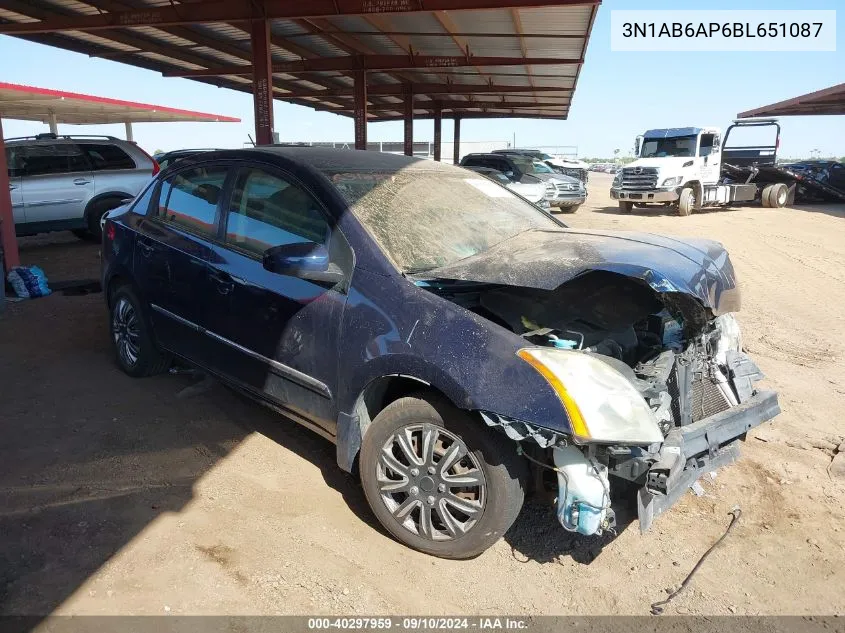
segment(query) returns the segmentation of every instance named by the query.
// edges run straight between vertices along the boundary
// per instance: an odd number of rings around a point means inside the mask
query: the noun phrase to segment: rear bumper
[[[615,200],[639,202],[673,202],[678,200],[679,196],[676,190],[652,190],[634,191],[614,189],[610,190],[611,198]]]
[[[744,402],[725,411],[671,431],[661,449],[660,459],[649,468],[646,485],[638,491],[638,514],[641,532],[647,531],[658,516],[677,502],[684,493],[702,474],[736,461],[739,456],[739,441],[749,430],[778,415],[780,411],[776,392],[771,391],[760,391]]]

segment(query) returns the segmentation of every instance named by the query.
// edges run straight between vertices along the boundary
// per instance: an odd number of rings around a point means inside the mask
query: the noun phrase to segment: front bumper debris
[[[679,198],[679,194],[675,189],[665,190],[652,190],[632,191],[615,189],[611,188],[611,198],[615,200],[641,202],[676,202]]]
[[[739,456],[739,440],[751,429],[774,417],[780,413],[777,395],[774,391],[759,391],[741,404],[698,421],[671,430],[661,448],[659,459],[649,469],[646,484],[639,490],[637,506],[641,532],[647,531],[658,516],[677,502],[687,489],[703,474],[736,461]]]

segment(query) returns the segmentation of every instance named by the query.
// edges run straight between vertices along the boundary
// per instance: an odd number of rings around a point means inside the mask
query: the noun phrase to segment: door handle
[[[137,245],[140,251],[143,256],[149,258],[153,253],[153,252],[157,251],[157,248],[151,244],[142,241],[138,241]]]
[[[90,179],[82,178],[76,178],[72,181],[74,185],[85,185],[90,183],[91,181]]]
[[[213,270],[209,274],[209,278],[213,280],[217,285],[218,292],[223,295],[227,295],[233,291],[235,284],[234,280],[230,275]]]

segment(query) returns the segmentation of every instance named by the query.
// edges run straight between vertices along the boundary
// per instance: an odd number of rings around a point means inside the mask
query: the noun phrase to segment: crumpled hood
[[[582,274],[592,271],[608,271],[643,281],[660,294],[681,293],[695,298],[715,315],[740,310],[740,296],[732,264],[727,252],[719,242],[701,239],[680,239],[646,233],[562,228],[526,231],[481,253],[447,266],[428,271],[419,277],[467,281],[552,290]]]

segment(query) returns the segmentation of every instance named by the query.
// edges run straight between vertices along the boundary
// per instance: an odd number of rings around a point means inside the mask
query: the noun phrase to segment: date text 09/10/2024
[[[528,618],[498,617],[431,617],[403,617],[399,618],[385,617],[329,617],[309,618],[307,624],[308,630],[368,630],[427,631],[473,630],[485,631],[504,630],[526,630],[529,626]]]

